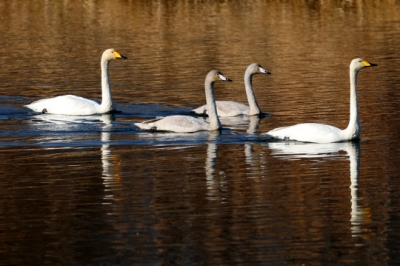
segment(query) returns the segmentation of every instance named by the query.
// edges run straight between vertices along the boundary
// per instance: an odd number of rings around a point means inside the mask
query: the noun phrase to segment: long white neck
[[[217,130],[221,128],[221,124],[219,119],[218,117],[213,86],[214,88],[214,82],[207,79],[205,81],[205,90],[207,107],[209,120],[209,130]]]
[[[247,69],[245,73],[244,80],[247,98],[248,100],[250,111],[249,115],[256,115],[261,113],[262,112],[257,102],[254,92],[252,84],[252,81],[253,73],[251,73],[251,70]]]
[[[110,88],[109,76],[108,71],[109,63],[110,61],[102,57],[101,62],[101,75],[102,85],[101,83],[102,89],[102,100],[100,108],[101,108],[101,113],[103,113],[111,111],[114,109],[111,91]]]
[[[356,69],[350,68],[350,120],[347,128],[344,130],[345,136],[347,140],[358,139],[360,135],[360,125],[358,113],[358,109],[357,88],[357,82],[358,70]]]

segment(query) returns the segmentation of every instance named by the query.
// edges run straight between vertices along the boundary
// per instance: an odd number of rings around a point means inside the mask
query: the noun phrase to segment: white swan
[[[168,116],[163,118],[150,120],[140,123],[134,124],[142,129],[146,130],[163,131],[170,131],[174,132],[187,133],[201,131],[207,131],[218,130],[222,127],[218,116],[215,101],[213,86],[214,86],[214,82],[219,80],[224,81],[232,81],[226,77],[216,70],[211,70],[207,75],[205,79],[205,88],[206,100],[209,112],[209,123],[205,122],[202,118],[197,118],[189,116],[179,115]]]
[[[359,58],[351,60],[350,67],[350,120],[347,128],[344,130],[325,124],[309,123],[299,124],[286,127],[277,128],[265,133],[266,135],[276,139],[287,140],[293,140],[305,142],[324,143],[347,141],[359,139],[360,133],[360,125],[358,113],[357,88],[357,78],[359,70],[366,67],[376,66],[376,65]]]
[[[245,88],[249,106],[237,102],[229,101],[216,101],[217,109],[219,117],[228,117],[242,115],[260,115],[262,112],[256,100],[252,84],[252,78],[254,74],[271,74],[260,65],[255,62],[247,67],[244,77]],[[194,112],[198,114],[207,114],[207,105],[204,105],[192,110]]]
[[[114,106],[110,89],[108,69],[110,61],[116,59],[128,59],[113,49],[108,49],[103,52],[101,59],[102,99],[101,105],[91,100],[73,95],[66,95],[50,98],[42,99],[24,106],[36,112],[43,113],[67,115],[88,115],[108,113],[109,112],[114,111]]]

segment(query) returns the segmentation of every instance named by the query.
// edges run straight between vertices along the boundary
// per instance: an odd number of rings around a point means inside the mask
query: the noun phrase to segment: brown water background
[[[400,2],[392,0],[324,1],[93,1],[39,1],[5,0],[0,2],[0,243],[0,265],[400,265],[400,166],[399,88],[400,84]],[[242,79],[246,67],[256,61],[271,72],[270,76],[256,75],[253,82],[258,102],[264,112],[272,115],[259,120],[242,118],[223,120],[224,128],[220,134],[205,132],[193,134],[151,133],[138,131],[133,123],[158,116],[173,114],[190,114],[190,109],[205,103],[203,82],[208,70],[217,69],[235,82],[215,85],[216,98],[246,102]],[[318,122],[346,128],[349,117],[349,64],[354,57],[361,57],[379,66],[360,71],[358,86],[362,142],[323,145],[268,142],[261,134],[273,128],[303,122]],[[113,97],[121,113],[111,116],[95,116],[76,119],[33,114],[22,106],[37,99],[70,93],[100,101],[100,55],[111,46],[130,59],[111,62],[110,74]]]

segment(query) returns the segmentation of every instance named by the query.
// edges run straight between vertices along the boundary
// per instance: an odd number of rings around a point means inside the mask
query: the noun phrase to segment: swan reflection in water
[[[267,144],[272,151],[272,155],[277,157],[290,159],[307,158],[318,158],[337,157],[337,153],[340,151],[345,151],[349,157],[350,165],[350,179],[351,183],[350,187],[351,197],[351,216],[350,220],[351,226],[351,232],[353,237],[360,236],[363,232],[361,225],[367,221],[369,212],[358,205],[358,182],[360,158],[360,144],[357,142],[345,142],[322,144],[309,143],[291,142],[272,142]]]
[[[111,204],[114,199],[113,191],[121,179],[120,172],[121,174],[121,160],[118,154],[112,154],[112,150],[110,148],[110,139],[113,125],[111,117],[106,115],[102,116],[104,124],[102,128],[101,137],[101,143],[102,141],[101,150],[102,174],[103,183],[104,187],[104,204]]]
[[[113,192],[116,188],[121,180],[120,176],[121,170],[121,162],[119,154],[113,154],[110,148],[111,144],[110,143],[112,131],[113,126],[114,126],[113,122],[115,119],[112,114],[107,114],[91,116],[74,116],[54,115],[48,114],[46,115],[42,115],[41,119],[45,118],[49,122],[60,124],[67,123],[76,123],[93,124],[97,124],[101,126],[101,147],[100,149],[101,153],[102,175],[104,190],[103,204],[111,204],[114,199],[114,194]]]
[[[246,129],[246,135],[241,135],[238,140],[242,142],[245,137],[244,151],[246,164],[250,166],[250,171],[245,171],[248,178],[260,177],[262,178],[266,176],[266,165],[265,154],[262,152],[256,155],[254,153],[254,143],[259,139],[256,135],[259,125],[261,120],[268,116],[259,116],[256,115],[252,116],[246,116],[224,117],[220,117],[220,120],[223,125],[228,127],[233,130],[238,130]],[[215,160],[217,157],[217,145],[214,139],[211,134],[208,141],[207,158],[206,170],[207,176],[207,180],[213,180],[216,178],[211,178],[211,174],[215,175],[213,168],[215,164]],[[221,185],[222,187],[224,182],[226,181],[222,181]],[[214,187],[212,186],[208,186],[209,188]]]
[[[266,163],[265,154],[262,150],[260,153],[254,153],[254,141],[250,141],[245,143],[245,160],[246,164],[250,166],[250,170],[246,171],[247,178],[265,178],[267,174],[266,171],[267,170]],[[264,117],[254,116],[249,117],[247,132],[249,137],[255,136],[257,132],[260,122]]]
[[[95,124],[93,123],[111,124],[114,119],[114,115],[112,114],[105,114],[82,116],[65,115],[53,114],[40,114],[36,115],[33,115],[31,119],[32,121],[37,122],[44,122],[58,125],[79,124]]]
[[[250,116],[240,115],[242,116],[226,117],[219,117],[221,124],[225,127],[229,127],[230,129],[241,130],[246,130],[247,132],[248,133],[253,134],[257,131],[259,124],[261,120],[270,116],[272,115],[265,114],[265,115],[260,116],[256,115]],[[208,117],[207,116],[206,121],[208,121]]]
[[[73,129],[91,133],[89,141],[99,142],[98,135],[99,126],[101,129],[101,147],[100,149],[101,153],[102,175],[105,197],[104,195],[105,204],[109,204],[114,197],[111,192],[113,191],[120,180],[121,164],[120,159],[118,154],[112,154],[112,150],[110,148],[110,141],[113,127],[114,115],[110,114],[87,116],[71,116],[52,114],[47,114],[43,115],[36,115],[31,119],[35,122],[30,125],[43,128],[44,124],[48,130],[57,130],[60,132],[69,132]],[[82,134],[68,134],[58,133],[55,137],[54,135],[48,136],[46,133],[44,136],[40,136],[40,143],[45,143],[51,147],[53,145],[62,145],[67,146],[72,144],[70,143],[83,143]]]
[[[226,176],[224,172],[220,172],[216,175],[215,167],[218,156],[217,140],[219,136],[218,132],[210,132],[207,142],[207,154],[205,166],[207,189],[207,198],[210,200],[216,200],[225,201],[221,193],[226,190],[227,186]],[[266,168],[264,154],[262,151],[258,156],[260,158],[255,158],[253,146],[254,144],[254,140],[252,141],[246,141],[244,145],[244,151],[246,163],[251,169],[246,171],[248,178],[259,177],[266,177]],[[260,122],[262,118],[258,116],[238,116],[234,117],[221,117],[221,122],[225,125],[246,125],[248,135],[244,136],[252,139],[256,138],[254,134],[256,133]]]
[[[219,178],[216,175],[216,171],[215,167],[216,163],[216,160],[218,156],[217,145],[217,139],[219,135],[219,132],[210,132],[207,142],[207,154],[205,164],[206,181],[207,189],[207,200],[217,200],[222,201],[225,199],[221,198],[220,192],[225,190],[227,182],[226,181],[226,176],[222,173],[220,173]]]

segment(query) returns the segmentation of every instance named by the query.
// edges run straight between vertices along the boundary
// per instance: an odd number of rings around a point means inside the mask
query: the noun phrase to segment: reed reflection
[[[358,182],[360,162],[360,144],[357,142],[346,142],[322,144],[291,142],[273,142],[267,144],[272,151],[272,155],[277,157],[289,159],[310,158],[342,158],[338,154],[341,150],[346,152],[350,162],[350,185],[351,205],[350,222],[351,226],[350,230],[353,237],[361,236],[365,233],[362,228],[364,224],[368,221],[368,210],[363,208],[359,205],[358,188]]]

